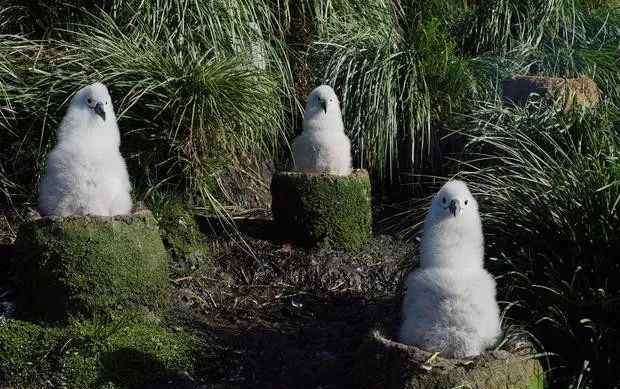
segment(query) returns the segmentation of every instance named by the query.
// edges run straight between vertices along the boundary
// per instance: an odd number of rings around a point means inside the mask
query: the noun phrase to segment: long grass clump
[[[457,55],[455,45],[437,18],[425,18],[411,10],[390,2],[380,2],[371,9],[377,15],[371,23],[361,16],[359,20],[345,15],[332,21],[326,36],[320,38],[313,47],[314,58],[317,63],[317,77],[336,86],[344,102],[343,112],[359,164],[372,170],[382,181],[399,181],[400,173],[411,173],[412,169],[427,165],[437,168],[435,157],[438,151],[437,146],[440,133],[435,126],[440,118],[446,119],[454,105],[458,105],[467,94],[473,93],[473,82],[467,61]]]
[[[46,101],[41,102],[37,97],[36,89],[32,83],[33,79],[32,69],[36,68],[42,48],[40,44],[17,36],[7,35],[0,35],[0,150],[0,202],[1,208],[21,206],[27,197],[30,189],[36,185],[37,173],[42,166],[46,138],[38,124],[26,122],[32,121],[32,116],[46,111],[47,107]]]
[[[511,314],[528,323],[528,327],[541,341],[547,352],[555,353],[550,374],[556,387],[566,387],[581,382],[582,387],[605,388],[614,386],[620,379],[617,369],[620,339],[620,289],[616,281],[620,276],[617,256],[620,251],[620,137],[618,117],[613,107],[607,112],[586,112],[565,114],[556,108],[538,102],[522,109],[509,109],[486,104],[481,106],[468,118],[466,130],[471,137],[468,147],[469,161],[462,165],[465,176],[480,196],[489,252],[495,272],[500,274],[500,289],[504,299],[520,302]]]
[[[221,177],[250,160],[257,164],[270,163],[286,142],[286,120],[294,105],[288,87],[290,72],[278,38],[278,28],[264,2],[222,1],[199,3],[187,0],[141,2],[128,0],[115,2],[109,11],[82,9],[81,23],[59,32],[59,39],[42,41],[42,55],[35,67],[14,61],[7,65],[26,73],[30,82],[20,91],[30,90],[38,102],[37,111],[32,109],[29,126],[23,128],[18,121],[13,121],[12,131],[23,138],[34,125],[40,128],[42,152],[47,152],[53,144],[53,134],[71,95],[81,87],[96,80],[106,83],[112,92],[123,137],[123,147],[138,195],[148,195],[147,189],[167,186],[194,199],[197,206],[212,210],[230,204],[220,187]],[[33,161],[26,153],[18,153],[15,162],[31,166]],[[16,181],[14,185],[26,187],[31,193],[32,183]]]
[[[381,181],[398,181],[399,175],[446,174],[443,168],[446,146],[443,141],[447,128],[455,127],[454,114],[468,113],[472,100],[492,100],[496,89],[502,80],[516,74],[574,77],[585,74],[593,78],[608,97],[617,101],[618,65],[617,53],[620,36],[620,8],[612,2],[564,0],[525,2],[514,0],[496,0],[488,2],[454,0],[446,1],[427,0],[416,2],[368,2],[364,12],[347,13],[351,7],[324,7],[330,11],[323,18],[310,51],[317,80],[335,85],[344,100],[343,110],[359,164],[370,168]]]

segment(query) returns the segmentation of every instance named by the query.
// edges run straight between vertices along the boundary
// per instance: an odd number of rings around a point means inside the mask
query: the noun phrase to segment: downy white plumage
[[[79,90],[73,98],[57,132],[58,143],[47,157],[47,170],[39,185],[39,209],[42,215],[66,216],[71,215],[98,215],[107,216],[130,213],[132,206],[129,178],[125,162],[119,150],[120,142],[120,135],[110,96],[105,85],[96,83]]]
[[[400,341],[433,352],[439,352],[446,357],[457,358],[477,355],[495,344],[501,333],[499,310],[496,300],[496,282],[483,266],[484,254],[484,241],[477,203],[464,182],[454,180],[445,184],[435,196],[425,221],[421,247],[421,267],[409,275],[406,281],[406,294],[403,306],[403,321],[400,331]]]
[[[337,175],[349,175],[352,170],[350,141],[344,131],[344,127],[338,99],[332,88],[326,85],[321,85],[313,90],[308,99],[304,115],[302,134],[295,139],[293,145],[293,151],[295,170],[308,173],[325,173]]]

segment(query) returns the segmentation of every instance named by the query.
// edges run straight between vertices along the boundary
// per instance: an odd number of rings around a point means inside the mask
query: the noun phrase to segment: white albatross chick
[[[293,147],[294,162],[296,171],[310,173],[325,173],[343,176],[351,174],[352,168],[350,141],[344,131],[344,126],[340,109],[339,101],[333,89],[326,85],[321,85],[313,90],[310,95],[305,109],[303,123],[303,132],[294,140]]]
[[[447,358],[460,358],[478,355],[495,344],[501,333],[499,310],[496,300],[496,284],[494,278],[483,268],[484,244],[481,222],[477,203],[464,182],[455,180],[447,182],[435,196],[425,222],[421,245],[421,267],[409,275],[406,281],[406,293],[403,305],[403,320],[399,336],[402,343],[414,345],[429,352],[438,352]]]
[[[79,90],[74,96],[57,132],[58,144],[48,155],[46,173],[42,179],[39,188],[39,209],[42,215],[68,216],[73,215],[93,215],[108,216],[131,213],[132,205],[129,178],[125,162],[119,150],[120,142],[120,135],[110,96],[105,85],[96,83]]]

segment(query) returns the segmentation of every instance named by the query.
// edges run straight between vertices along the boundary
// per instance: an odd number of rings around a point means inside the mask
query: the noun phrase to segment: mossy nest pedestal
[[[368,173],[364,170],[355,170],[350,176],[340,176],[325,174],[313,174],[294,172],[281,172],[274,175],[271,182],[272,210],[277,230],[283,238],[293,240],[302,245],[312,246],[319,242],[328,242],[332,248],[348,251],[357,251],[372,237],[371,188]]]
[[[507,79],[502,82],[503,97],[505,101],[521,106],[525,105],[531,94],[537,94],[551,100],[556,100],[564,105],[564,111],[568,112],[572,110],[574,105],[587,108],[593,108],[597,106],[602,99],[601,92],[597,85],[590,77],[584,76],[576,78],[568,79],[557,77],[526,76],[522,75],[516,75],[511,78]]]
[[[163,245],[156,221],[148,210],[143,210],[132,214],[112,217],[89,216],[53,217],[39,218],[26,223],[20,229],[16,243],[18,255],[14,265],[19,285],[20,299],[18,308],[28,316],[38,319],[55,321],[82,314],[88,316],[110,317],[116,309],[143,308],[156,315],[165,309],[169,300],[168,254]]]
[[[488,389],[544,389],[543,371],[539,362],[532,357],[534,348],[526,342],[506,346],[508,350],[490,351],[474,358],[458,359],[446,359],[415,347],[396,342],[387,338],[379,331],[375,331],[367,339],[358,351],[356,367],[354,373],[354,379],[360,389],[429,389],[452,388]]]

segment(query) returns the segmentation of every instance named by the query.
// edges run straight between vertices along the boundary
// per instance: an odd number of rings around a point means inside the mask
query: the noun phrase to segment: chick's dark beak
[[[325,111],[323,112],[326,113],[327,109],[327,102],[325,100],[321,100],[320,103],[321,108]]]
[[[456,199],[455,199],[451,201],[448,208],[450,213],[455,217],[460,213],[461,209],[460,201]]]
[[[98,102],[93,108],[96,114],[100,116],[104,121],[106,120],[106,116],[103,105],[101,102]]]

